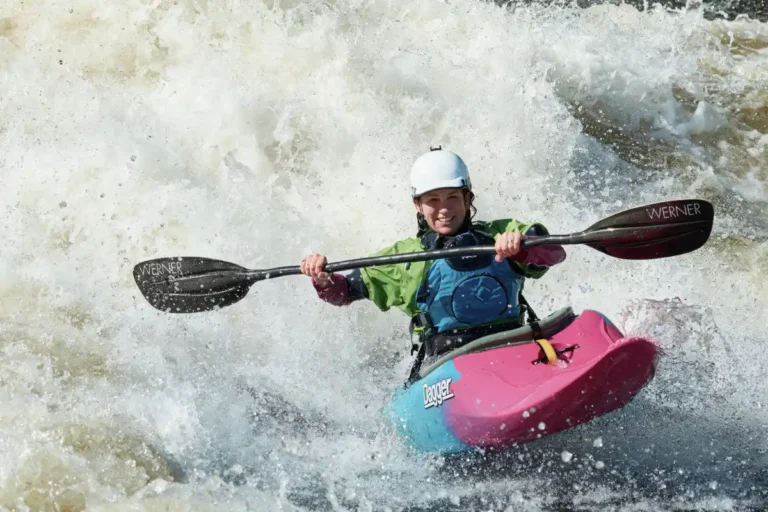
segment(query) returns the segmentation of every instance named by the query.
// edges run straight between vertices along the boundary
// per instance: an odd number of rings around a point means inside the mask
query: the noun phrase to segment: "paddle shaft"
[[[417,252],[385,256],[371,257],[347,260],[326,264],[324,271],[333,272],[357,269],[366,267],[433,260],[447,258],[488,254],[495,254],[495,246],[476,246],[469,247]],[[637,231],[636,227],[606,228],[596,232],[585,231],[573,234],[555,235],[548,235],[524,239],[521,243],[521,249],[528,249],[544,245],[567,245],[597,243],[606,244],[612,241],[619,243],[627,238],[631,239]],[[259,280],[298,274],[302,274],[300,266],[286,266],[269,269],[247,271],[242,274],[243,278],[254,282]]]
[[[448,249],[374,257],[347,260],[326,264],[324,271],[331,272],[350,270],[367,267],[412,262],[425,261],[451,257],[457,257],[484,254],[495,253],[495,248],[490,246]],[[302,274],[300,266],[287,266],[270,269],[256,270],[243,273],[243,277],[254,281],[284,276]]]

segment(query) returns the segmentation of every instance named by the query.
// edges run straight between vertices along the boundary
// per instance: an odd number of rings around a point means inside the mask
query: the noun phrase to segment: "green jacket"
[[[410,317],[416,316],[420,311],[416,304],[416,297],[419,286],[424,282],[432,261],[427,261],[371,267],[361,269],[362,279],[367,288],[369,297],[382,311],[386,311],[393,307],[400,309]],[[503,219],[490,222],[479,222],[480,228],[491,234],[495,238],[500,234],[510,232],[526,233],[532,226],[537,225],[546,233],[546,228],[542,225],[537,223],[525,224],[513,219]],[[425,250],[419,238],[408,238],[395,243],[371,256],[380,256],[419,252]],[[534,268],[509,260],[524,277],[538,278],[544,275],[548,269],[538,267]]]

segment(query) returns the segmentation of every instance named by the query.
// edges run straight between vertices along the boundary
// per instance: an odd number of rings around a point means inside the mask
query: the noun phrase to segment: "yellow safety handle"
[[[557,362],[557,356],[556,352],[554,348],[548,340],[544,339],[536,339],[535,341],[543,351],[547,359],[548,364],[553,365]]]

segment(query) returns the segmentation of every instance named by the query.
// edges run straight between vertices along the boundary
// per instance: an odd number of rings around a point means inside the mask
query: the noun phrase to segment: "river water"
[[[423,1],[69,0],[6,0],[0,4],[0,369],[0,511],[463,510],[762,510],[768,499],[768,393],[765,320],[768,312],[768,24],[747,18],[715,19],[702,10],[605,4],[579,7],[532,4],[498,5],[467,0]],[[474,453],[452,458],[412,454],[384,420],[383,408],[409,368],[407,321],[399,312],[380,313],[369,301],[338,309],[317,300],[308,279],[289,277],[258,283],[243,301],[214,313],[172,316],[150,308],[130,275],[137,262],[160,256],[198,255],[260,268],[292,265],[314,250],[334,261],[364,256],[416,231],[407,180],[411,164],[432,143],[460,153],[470,166],[480,219],[512,217],[543,222],[554,234],[578,231],[612,212],[657,201],[698,197],[716,205],[715,229],[707,245],[694,253],[663,260],[615,260],[585,247],[570,247],[567,261],[527,287],[528,299],[541,315],[566,305],[602,311],[629,334],[653,337],[665,350],[655,379],[630,406],[586,425],[501,454]]]

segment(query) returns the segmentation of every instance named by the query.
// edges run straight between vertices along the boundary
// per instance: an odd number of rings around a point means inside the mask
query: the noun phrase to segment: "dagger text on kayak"
[[[437,406],[441,406],[444,401],[454,397],[454,395],[450,389],[451,378],[447,378],[431,385],[423,384],[424,405],[425,409]]]

